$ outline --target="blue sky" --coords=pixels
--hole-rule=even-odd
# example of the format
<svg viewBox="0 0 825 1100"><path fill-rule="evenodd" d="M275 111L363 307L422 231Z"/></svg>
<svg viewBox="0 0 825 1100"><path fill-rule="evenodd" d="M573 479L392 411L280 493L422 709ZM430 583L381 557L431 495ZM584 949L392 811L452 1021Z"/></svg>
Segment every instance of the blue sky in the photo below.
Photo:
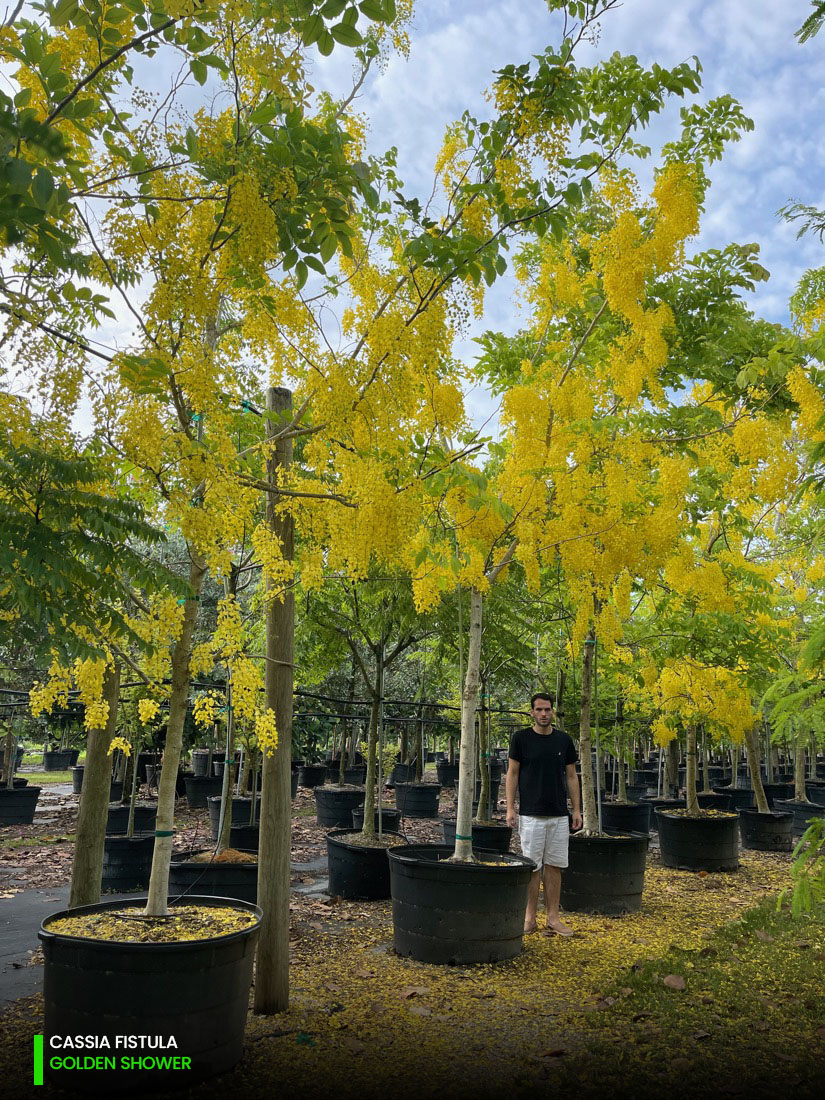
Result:
<svg viewBox="0 0 825 1100"><path fill-rule="evenodd" d="M727 92L739 100L756 126L710 170L713 183L696 248L721 247L732 241L760 243L762 264L772 273L769 282L758 287L751 303L755 311L771 320L788 321L787 303L797 281L808 267L825 264L825 249L816 238L796 239L796 229L777 217L777 210L791 199L825 207L825 33L801 46L793 33L811 11L806 0L626 0L604 16L600 41L579 51L578 64L588 64L615 51L634 54L645 64L656 62L669 68L696 54L703 68L702 101ZM399 171L408 192L429 195L433 165L446 125L468 108L477 115L484 112L483 90L490 85L492 71L510 62L521 63L559 39L560 20L541 0L417 0L409 61L394 56L383 73L371 75L357 103L371 121L369 146L375 153L393 144L398 148ZM489 328L511 331L519 325L512 284L505 278L488 298L486 314L473 332ZM344 51L338 51L315 69L315 85L340 92L351 80L351 63ZM655 150L676 132L680 100L674 100L666 116L656 121L642 139ZM474 345L468 339L458 349L463 356L474 355ZM478 394L477 415L487 405Z"/></svg>

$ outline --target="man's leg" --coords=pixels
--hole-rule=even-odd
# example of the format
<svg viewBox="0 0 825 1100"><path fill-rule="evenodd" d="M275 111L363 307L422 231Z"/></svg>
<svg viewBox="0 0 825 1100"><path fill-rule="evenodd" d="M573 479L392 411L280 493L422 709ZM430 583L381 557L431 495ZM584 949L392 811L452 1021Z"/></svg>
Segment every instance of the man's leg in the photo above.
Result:
<svg viewBox="0 0 825 1100"><path fill-rule="evenodd" d="M546 927L548 932L566 936L572 935L574 931L561 921L559 915L559 907L562 869L566 867L568 862L568 841L569 835L568 822L566 816L555 821L552 829L548 831L548 839L545 849L543 864L543 875L546 915Z"/></svg>
<svg viewBox="0 0 825 1100"><path fill-rule="evenodd" d="M532 873L528 888L528 895L527 906L524 925L524 932L529 933L537 930L537 908L540 886L541 877L540 872L537 870Z"/></svg>

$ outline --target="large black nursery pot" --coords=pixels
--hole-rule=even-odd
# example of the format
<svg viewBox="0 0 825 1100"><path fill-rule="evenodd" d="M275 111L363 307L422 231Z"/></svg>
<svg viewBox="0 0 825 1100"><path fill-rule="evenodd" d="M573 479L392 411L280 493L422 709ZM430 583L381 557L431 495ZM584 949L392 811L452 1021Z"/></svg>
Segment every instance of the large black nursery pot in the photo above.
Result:
<svg viewBox="0 0 825 1100"><path fill-rule="evenodd" d="M646 797L652 786L645 784L626 784L626 791L629 801L638 802ZM655 783L651 789L655 790Z"/></svg>
<svg viewBox="0 0 825 1100"><path fill-rule="evenodd" d="M791 851L793 847L793 813L775 811L762 814L755 809L743 809L738 812L741 844L744 849L764 851Z"/></svg>
<svg viewBox="0 0 825 1100"><path fill-rule="evenodd" d="M400 783L410 783L415 781L415 775L416 771L414 763L406 764L398 762L394 765L389 777L386 780L385 785L392 789Z"/></svg>
<svg viewBox="0 0 825 1100"><path fill-rule="evenodd" d="M260 825L238 824L230 826L230 846L237 850L243 850L253 852L258 852L259 848L260 832Z"/></svg>
<svg viewBox="0 0 825 1100"><path fill-rule="evenodd" d="M795 800L775 800L774 807L779 812L791 812L793 816L792 832L794 837L798 838L802 836L807 829L811 818L818 817L825 817L825 806L821 806L811 802L799 802Z"/></svg>
<svg viewBox="0 0 825 1100"><path fill-rule="evenodd" d="M154 847L154 832L136 833L131 838L124 835L109 835L105 836L102 880L101 887L102 891L125 892L148 889L150 878Z"/></svg>
<svg viewBox="0 0 825 1100"><path fill-rule="evenodd" d="M19 745L16 751L15 760L15 770L19 769L22 763L25 750L23 745ZM5 764L5 750L0 747L0 770L4 770Z"/></svg>
<svg viewBox="0 0 825 1100"><path fill-rule="evenodd" d="M170 868L169 891L170 896L186 895L191 894L233 899L254 903L257 897L258 863L209 862L191 862L191 857L199 853L194 850L173 858Z"/></svg>
<svg viewBox="0 0 825 1100"><path fill-rule="evenodd" d="M210 751L206 749L195 749L192 753L192 769L194 776L201 778L209 776L209 765Z"/></svg>
<svg viewBox="0 0 825 1100"><path fill-rule="evenodd" d="M658 822L661 859L663 866L696 871L731 871L739 868L739 836L738 813L708 812L707 816L689 817L683 813L675 813L663 808L657 808L655 813Z"/></svg>
<svg viewBox="0 0 825 1100"><path fill-rule="evenodd" d="M393 922L393 940L396 953L424 962L442 964L466 964L498 962L516 956L521 950L528 886L535 864L525 857L475 850L476 863L450 862L453 848L437 845L420 845L389 849Z"/></svg>
<svg viewBox="0 0 825 1100"><path fill-rule="evenodd" d="M809 782L806 785L806 789L810 802L820 806L825 806L825 784L820 785Z"/></svg>
<svg viewBox="0 0 825 1100"><path fill-rule="evenodd" d="M308 788L315 788L324 784L327 777L327 766L324 764L302 764L298 770L298 784L303 787Z"/></svg>
<svg viewBox="0 0 825 1100"><path fill-rule="evenodd" d="M128 827L129 809L129 804L110 803L108 813L106 831L106 835L125 835ZM157 807L157 802L135 803L134 823L134 832L153 831L156 825Z"/></svg>
<svg viewBox="0 0 825 1100"><path fill-rule="evenodd" d="M71 749L64 750L46 751L43 755L43 770L47 772L64 771L69 769L73 762Z"/></svg>
<svg viewBox="0 0 825 1100"><path fill-rule="evenodd" d="M234 796L232 800L232 808L231 825L238 825L249 824L251 805L251 798ZM221 796L212 796L207 799L212 839L217 840L220 821ZM255 822L259 822L260 814L260 805L261 795L259 794L256 801Z"/></svg>
<svg viewBox="0 0 825 1100"><path fill-rule="evenodd" d="M785 800L793 798L794 790L794 786L792 782L775 782L773 783L763 782L763 788L769 805L772 809L776 799Z"/></svg>
<svg viewBox="0 0 825 1100"><path fill-rule="evenodd" d="M44 920L39 932L44 954L44 995L45 1073L52 1084L113 1095L140 1089L152 1093L162 1088L183 1087L230 1070L242 1057L254 955L262 914L256 905L212 897L190 896L181 903L206 907L239 908L253 913L257 920L248 929L206 939L164 944L101 941L70 936L51 931L50 924L62 917L126 908L143 909L147 898L111 901L54 914ZM111 1047L91 1053L115 1057L119 1067L121 1057L185 1057L191 1059L191 1069L160 1069L148 1062L144 1068L106 1072L84 1072L80 1077L75 1069L51 1068L51 1036L106 1036ZM174 1037L177 1047L163 1051L116 1048L116 1036L141 1036Z"/></svg>
<svg viewBox="0 0 825 1100"><path fill-rule="evenodd" d="M396 808L382 805L381 814L381 827L383 831L394 832L399 831L402 813ZM363 828L364 818L364 809L363 805L352 811L352 823L355 830L359 831ZM377 807L374 813L374 827L377 832L379 828L379 815Z"/></svg>
<svg viewBox="0 0 825 1100"><path fill-rule="evenodd" d="M447 761L442 761L436 763L436 770L439 783L443 786L448 787L454 786L457 782L459 777L459 769L460 765L457 763L451 764Z"/></svg>
<svg viewBox="0 0 825 1100"><path fill-rule="evenodd" d="M754 806L754 793L752 788L735 788L729 785L713 784L712 789L716 792L728 795L730 808L731 810L749 809Z"/></svg>
<svg viewBox="0 0 825 1100"><path fill-rule="evenodd" d="M85 771L85 765L76 765L71 768L72 777L73 793L78 795L82 794L83 779ZM123 794L123 782L112 780L110 787L109 802L121 801Z"/></svg>
<svg viewBox="0 0 825 1100"><path fill-rule="evenodd" d="M471 830L473 848L507 853L510 849L512 831L511 827L505 824L493 823L472 823ZM447 820L442 823L445 845L455 846L457 822L453 820Z"/></svg>
<svg viewBox="0 0 825 1100"><path fill-rule="evenodd" d="M604 801L602 805L602 827L606 829L613 829L625 832L649 833L651 825L651 807L649 803L624 802L610 802Z"/></svg>
<svg viewBox="0 0 825 1100"><path fill-rule="evenodd" d="M366 792L364 788L330 786L315 787L316 812L317 824L331 828L348 828L352 821L352 811L364 804Z"/></svg>
<svg viewBox="0 0 825 1100"><path fill-rule="evenodd" d="M568 911L597 913L613 916L641 910L646 858L650 837L648 832L617 835L587 835L579 832L571 834L569 845L569 865L562 873L561 906Z"/></svg>
<svg viewBox="0 0 825 1100"><path fill-rule="evenodd" d="M18 786L15 779L15 786L11 789L0 787L0 827L12 825L24 825L33 823L38 798L42 787L34 786Z"/></svg>
<svg viewBox="0 0 825 1100"><path fill-rule="evenodd" d="M439 810L439 803L440 785L428 783L411 783L396 783L395 788L395 794L396 806L403 816L417 818L437 818Z"/></svg>
<svg viewBox="0 0 825 1100"><path fill-rule="evenodd" d="M731 810L735 809L729 793L717 790L709 792L702 791L697 792L697 799L699 806L703 809Z"/></svg>
<svg viewBox="0 0 825 1100"><path fill-rule="evenodd" d="M498 802L500 786L500 778L491 779L489 788L490 794L490 803L491 809L495 809ZM481 793L481 781L477 780L475 785L474 802L477 803L480 801ZM458 785L458 779L454 785L457 797Z"/></svg>
<svg viewBox="0 0 825 1100"><path fill-rule="evenodd" d="M334 898L376 900L390 897L390 868L387 856L388 849L383 847L372 847L346 842L353 832L350 827L330 831L326 834L328 858L328 894ZM391 835L391 830L383 830L386 834Z"/></svg>
<svg viewBox="0 0 825 1100"><path fill-rule="evenodd" d="M686 807L686 802L684 799L662 798L647 796L639 801L650 806L650 826L652 831L658 831L658 820L656 816L656 809L663 808L677 809Z"/></svg>
<svg viewBox="0 0 825 1100"><path fill-rule="evenodd" d="M208 804L207 800L209 797L220 796L222 792L223 779L217 777L204 775L200 776L196 775L190 776L186 775L184 779L186 798L191 809L206 808Z"/></svg>

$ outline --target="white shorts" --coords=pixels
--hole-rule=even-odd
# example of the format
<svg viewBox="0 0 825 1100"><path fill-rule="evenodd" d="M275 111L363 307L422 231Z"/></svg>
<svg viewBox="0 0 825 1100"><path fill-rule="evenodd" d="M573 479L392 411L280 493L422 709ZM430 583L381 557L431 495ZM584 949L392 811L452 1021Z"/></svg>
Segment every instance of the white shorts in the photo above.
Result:
<svg viewBox="0 0 825 1100"><path fill-rule="evenodd" d="M519 816L519 832L522 854L535 862L539 870L545 865L562 869L568 866L569 820L567 815L556 817L537 817L523 815Z"/></svg>

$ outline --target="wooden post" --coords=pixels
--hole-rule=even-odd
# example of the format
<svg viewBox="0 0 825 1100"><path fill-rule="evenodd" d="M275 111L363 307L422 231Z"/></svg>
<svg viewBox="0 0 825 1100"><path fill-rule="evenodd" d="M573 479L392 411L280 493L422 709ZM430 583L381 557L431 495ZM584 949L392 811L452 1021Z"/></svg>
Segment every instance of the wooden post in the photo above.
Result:
<svg viewBox="0 0 825 1100"><path fill-rule="evenodd" d="M256 1013L271 1014L287 1010L289 997L289 916L291 813L290 783L293 693L294 619L294 594L290 589L268 600L266 615L266 655L265 684L266 706L274 711L279 740L275 754L263 758L261 812L257 903L264 910L257 955L254 1008ZM284 560L294 560L294 524L291 516L276 514L277 493L268 492L267 517L271 531L279 538ZM283 425L292 417L292 393L287 389L270 387L267 394L267 435L274 436L277 429L274 413ZM293 442L288 438L277 441L267 459L267 481L276 486L279 475L291 465Z"/></svg>
<svg viewBox="0 0 825 1100"><path fill-rule="evenodd" d="M83 783L77 821L69 903L69 908L100 902L105 837L112 772L112 762L108 752L111 741L115 735L120 677L120 666L109 664L106 669L103 682L103 699L109 705L106 727L89 731Z"/></svg>

